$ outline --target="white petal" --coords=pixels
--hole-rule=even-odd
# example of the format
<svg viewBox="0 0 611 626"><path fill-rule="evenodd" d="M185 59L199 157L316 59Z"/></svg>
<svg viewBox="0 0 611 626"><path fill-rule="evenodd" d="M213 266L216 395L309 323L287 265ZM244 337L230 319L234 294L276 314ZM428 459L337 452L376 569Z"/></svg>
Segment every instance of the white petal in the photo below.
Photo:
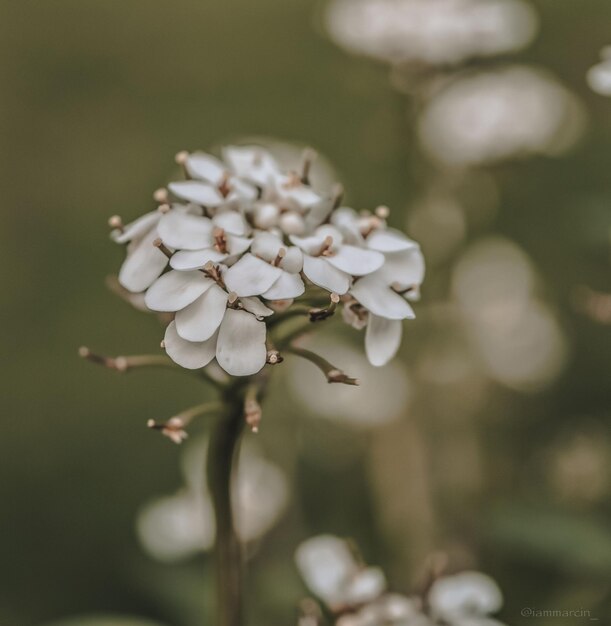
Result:
<svg viewBox="0 0 611 626"><path fill-rule="evenodd" d="M283 271L281 275L271 288L262 294L265 299L272 300L282 300L295 298L303 294L305 290L304 282L298 274L289 273Z"/></svg>
<svg viewBox="0 0 611 626"><path fill-rule="evenodd" d="M459 618L471 616L475 617L488 615L499 611L503 603L502 593L494 580L482 573L473 571L466 571L455 575L439 578L431 587L428 598L433 614L438 617L448 621L458 621Z"/></svg>
<svg viewBox="0 0 611 626"><path fill-rule="evenodd" d="M383 282L377 271L376 273L362 278L355 282L350 291L357 301L364 306L371 312L378 316L393 320L406 319L413 319L415 315L411 307L405 299L390 288Z"/></svg>
<svg viewBox="0 0 611 626"><path fill-rule="evenodd" d="M227 247L231 255L239 255L246 251L250 246L252 242L252 239L238 236L234 235L227 235Z"/></svg>
<svg viewBox="0 0 611 626"><path fill-rule="evenodd" d="M255 374L265 365L267 356L266 343L266 325L247 312L228 308L219 331L216 352L216 357L219 364L229 375L244 376Z"/></svg>
<svg viewBox="0 0 611 626"><path fill-rule="evenodd" d="M260 186L264 186L268 184L273 177L278 175L280 170L275 160L268 151L263 148L256 146L243 147L229 146L223 149L223 157L237 175L251 181Z"/></svg>
<svg viewBox="0 0 611 626"><path fill-rule="evenodd" d="M228 168L218 159L206 153L197 152L189 155L187 159L186 166L189 173L192 177L201 179L213 183L216 187L222 180Z"/></svg>
<svg viewBox="0 0 611 626"><path fill-rule="evenodd" d="M274 311L263 304L259 298L255 297L241 297L240 301L246 311L250 312L254 315L259 319L273 315Z"/></svg>
<svg viewBox="0 0 611 626"><path fill-rule="evenodd" d="M289 235L289 239L294 245L299 247L305 254L315 255L319 254L321 249L324 245L325 236L320 236L316 235L306 237L302 237L295 235Z"/></svg>
<svg viewBox="0 0 611 626"><path fill-rule="evenodd" d="M286 248L281 238L269 232L258 232L253 239L251 250L253 254L269 262L271 262L275 260L281 248Z"/></svg>
<svg viewBox="0 0 611 626"><path fill-rule="evenodd" d="M418 244L399 231L392 229L375 229L367 238L367 245L370 249L385 252L395 252L417 248Z"/></svg>
<svg viewBox="0 0 611 626"><path fill-rule="evenodd" d="M217 263L226 259L228 254L219 252L213 248L209 248L202 250L182 250L174 253L170 260L170 266L174 269L182 271L189 270L193 270L201 268L209 261Z"/></svg>
<svg viewBox="0 0 611 626"><path fill-rule="evenodd" d="M334 211L331 216L331 223L341 231L347 241L353 245L363 245L364 240L359 227L359 219L357 213L352 209L345 206Z"/></svg>
<svg viewBox="0 0 611 626"><path fill-rule="evenodd" d="M286 271L292 273L299 273L303 267L303 253L298 247L292 246L287 249L285 257L282 260L280 266Z"/></svg>
<svg viewBox="0 0 611 626"><path fill-rule="evenodd" d="M153 242L157 237L157 232L153 229L148 235L139 241L133 243L121 268L119 275L119 283L128 290L135 293L143 291L149 287L161 274L167 265L167 258L157 247L153 246Z"/></svg>
<svg viewBox="0 0 611 626"><path fill-rule="evenodd" d="M155 210L144 215L124 227L123 231L113 231L112 236L113 240L118 243L124 243L144 236L159 222L161 215L160 211Z"/></svg>
<svg viewBox="0 0 611 626"><path fill-rule="evenodd" d="M275 176L275 186L278 196L284 200L290 201L302 208L309 208L319 203L323 198L310 187L301 183L295 184L293 176Z"/></svg>
<svg viewBox="0 0 611 626"><path fill-rule="evenodd" d="M199 205L214 207L221 205L224 202L222 196L218 190L211 185L197 181L189 180L170 183L168 186L169 190L175 195L190 202L193 202Z"/></svg>
<svg viewBox="0 0 611 626"><path fill-rule="evenodd" d="M326 258L328 262L339 269L354 276L362 276L377 271L384 263L384 255L380 252L359 248L349 245L342 245L336 253Z"/></svg>
<svg viewBox="0 0 611 626"><path fill-rule="evenodd" d="M227 270L223 276L228 291L233 291L239 296L249 296L260 295L269 289L280 276L283 273L281 269L273 266L249 253L247 253L240 260Z"/></svg>
<svg viewBox="0 0 611 626"><path fill-rule="evenodd" d="M214 226L212 222L209 218L180 212L173 209L164 215L161 219L157 229L160 237L166 246L177 249L200 250L212 246L212 233Z"/></svg>
<svg viewBox="0 0 611 626"><path fill-rule="evenodd" d="M295 561L300 573L309 589L328 604L333 606L342 602L344 598L344 586L358 571L358 565L346 542L336 537L329 535L320 535L307 540L300 545L295 554Z"/></svg>
<svg viewBox="0 0 611 626"><path fill-rule="evenodd" d="M365 339L365 346L368 359L373 366L383 366L394 357L401 343L402 329L402 322L399 320L387 319L370 313L369 316Z"/></svg>
<svg viewBox="0 0 611 626"><path fill-rule="evenodd" d="M172 270L159 278L148 290L145 297L145 303L151 310L165 312L173 312L178 311L190 304L211 287L215 284L213 280L204 276L200 271L187 271L183 272Z"/></svg>
<svg viewBox="0 0 611 626"><path fill-rule="evenodd" d="M371 602L380 596L385 590L387 585L385 576L380 567L367 567L351 578L345 592L347 602L352 605L356 605Z"/></svg>
<svg viewBox="0 0 611 626"><path fill-rule="evenodd" d="M386 259L384 265L380 271L380 274L385 282L390 285L394 284L400 289L405 289L412 286L418 286L423 282L425 271L425 263L424 258L419 248L415 248L409 250L385 255Z"/></svg>
<svg viewBox="0 0 611 626"><path fill-rule="evenodd" d="M214 225L221 228L230 234L243 236L247 234L249 230L248 225L241 213L234 211L225 211L217 214L212 219Z"/></svg>
<svg viewBox="0 0 611 626"><path fill-rule="evenodd" d="M225 314L228 294L216 284L210 287L206 292L189 305L175 314L176 330L180 337L190 342L201 342L210 338L219 327Z"/></svg>
<svg viewBox="0 0 611 626"><path fill-rule="evenodd" d="M309 280L316 285L321 287L327 290L341 295L347 292L350 285L350 276L329 264L325 258L313 257L305 254L303 271Z"/></svg>
<svg viewBox="0 0 611 626"><path fill-rule="evenodd" d="M257 199L259 194L258 189L251 184L234 176L230 178L228 183L229 189L229 193L225 199L227 202L246 201L253 201Z"/></svg>
<svg viewBox="0 0 611 626"><path fill-rule="evenodd" d="M177 334L175 322L171 322L167 327L164 339L164 344L166 352L174 362L183 367L189 369L198 369L204 367L214 358L217 338L216 334L206 341L202 342L190 342L183 339Z"/></svg>
<svg viewBox="0 0 611 626"><path fill-rule="evenodd" d="M278 206L272 203L263 203L256 206L253 211L253 219L254 223L257 228L266 229L276 226L280 212Z"/></svg>

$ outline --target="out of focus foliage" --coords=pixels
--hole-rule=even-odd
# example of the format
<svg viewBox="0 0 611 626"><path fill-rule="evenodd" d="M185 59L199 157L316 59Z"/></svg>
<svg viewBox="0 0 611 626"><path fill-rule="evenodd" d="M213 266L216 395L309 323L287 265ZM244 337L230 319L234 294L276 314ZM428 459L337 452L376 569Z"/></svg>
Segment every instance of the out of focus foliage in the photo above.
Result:
<svg viewBox="0 0 611 626"><path fill-rule="evenodd" d="M0 439L0 564L0 623L28 626L84 613L142 615L155 622L192 626L211 610L210 560L201 553L171 564L154 561L137 541L136 520L145 505L182 487L179 449L144 428L148 418L162 419L207 397L207 389L174 372L136 372L123 376L79 362L75 352L81 343L116 354L150 352L158 345L162 333L154 318L134 312L104 289L104 278L120 265L121 253L107 239L106 219L117 212L129 219L153 207L152 191L171 176L171 156L180 149L206 148L249 136L272 137L315 147L336 168L355 209L391 206L391 221L421 241L430 262L417 320L407 328L399 361L370 375L376 382L350 410L349 390L330 388L288 360L277 370L257 443L266 459L282 470L288 482L288 503L273 529L249 546L250 623L291 624L295 604L306 592L293 563L294 548L317 532L354 537L369 562L383 566L392 589L405 593L419 582L428 555L447 552L451 570L477 568L494 576L506 596L503 620L519 625L521 607L588 609L601 619L610 613L611 545L611 409L608 396L611 355L610 328L584 315L579 288L610 292L611 180L611 101L588 90L585 75L611 37L611 6L607 0L536 0L541 32L533 45L510 59L554 74L581 104L582 136L564 154L478 165L467 178L430 163L418 141L418 103L398 92L387 65L346 53L328 40L323 24L324 2L153 0L57 0L46 2L0 1L1 145L1 244L4 312L3 435ZM369 370L351 352L350 342L362 339L347 328L326 345L340 365L367 379ZM471 62L469 68L496 71L488 59Z"/></svg>

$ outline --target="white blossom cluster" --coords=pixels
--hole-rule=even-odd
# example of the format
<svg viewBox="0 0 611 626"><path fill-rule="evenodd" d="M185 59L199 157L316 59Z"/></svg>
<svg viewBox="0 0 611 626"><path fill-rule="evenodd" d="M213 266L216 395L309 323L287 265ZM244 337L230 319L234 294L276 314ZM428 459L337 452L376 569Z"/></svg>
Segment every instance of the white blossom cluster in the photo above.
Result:
<svg viewBox="0 0 611 626"><path fill-rule="evenodd" d="M331 37L336 43L349 51L391 63L415 61L435 65L457 64L474 57L495 55L521 49L531 41L537 29L537 18L531 6L522 0L332 0L326 14L326 26Z"/></svg>
<svg viewBox="0 0 611 626"><path fill-rule="evenodd" d="M408 596L389 592L384 574L380 568L363 565L354 555L354 549L345 541L332 535L322 535L309 539L300 545L296 553L296 564L307 586L328 608L335 617L337 626L504 626L490 616L502 609L503 596L495 581L480 572L468 571L453 575L436 577L421 596Z"/></svg>
<svg viewBox="0 0 611 626"><path fill-rule="evenodd" d="M322 193L309 185L310 158L305 158L302 172L284 172L271 154L261 147L225 147L221 159L204 153L181 153L176 157L186 173L186 180L173 182L155 194L159 207L125 226L117 216L111 218L115 242L127 244L127 255L119 274L119 283L132 293L144 293L144 301L149 310L172 314L163 343L166 352L180 367L199 369L215 360L228 374L238 376L251 375L262 369L268 358L267 325L272 318L286 313L295 301L307 304L321 298L343 307L344 319L357 328L367 328L365 342L368 359L375 365L383 365L397 352L402 334L401 320L415 317L408 300L417 299L424 274L424 261L418 244L387 225L388 209L360 213L341 205L340 193Z"/></svg>

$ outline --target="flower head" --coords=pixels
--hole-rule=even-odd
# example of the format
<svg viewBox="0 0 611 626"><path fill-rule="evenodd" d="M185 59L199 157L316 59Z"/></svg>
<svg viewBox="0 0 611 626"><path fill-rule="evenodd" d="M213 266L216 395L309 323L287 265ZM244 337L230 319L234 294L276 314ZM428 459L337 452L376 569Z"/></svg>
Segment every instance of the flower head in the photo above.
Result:
<svg viewBox="0 0 611 626"><path fill-rule="evenodd" d="M160 207L124 227L118 217L110 218L115 241L127 244L127 257L119 276L121 285L132 293L146 292L143 299L148 309L174 316L165 331L163 347L174 362L188 369L201 369L214 360L231 376L254 375L267 364L283 360L267 358L274 339L268 331L299 310L291 311L292 304L316 307L327 299L328 308L309 308L311 322L331 318L338 305L344 307L345 317L355 313L367 328L366 347L370 361L377 366L386 363L398 350L401 334L401 320L415 317L408 300L415 297L423 278L424 265L418 244L387 226L388 209L359 214L346 207L340 208L342 192L335 188L326 192L313 188L309 179L313 152L307 151L300 171L285 171L268 151L258 146L225 147L222 159L203 153L178 153L177 158L187 180L176 181L154 194Z"/></svg>

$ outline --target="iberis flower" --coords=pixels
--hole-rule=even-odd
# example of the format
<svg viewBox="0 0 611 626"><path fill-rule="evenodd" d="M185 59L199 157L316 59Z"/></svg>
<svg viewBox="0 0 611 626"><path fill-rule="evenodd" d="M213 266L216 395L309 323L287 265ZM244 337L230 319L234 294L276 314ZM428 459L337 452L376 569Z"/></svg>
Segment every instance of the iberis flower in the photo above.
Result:
<svg viewBox="0 0 611 626"><path fill-rule="evenodd" d="M365 346L370 363L383 366L399 349L403 320L415 317L409 301L417 298L424 273L424 262L418 244L387 225L388 209L359 213L342 205L340 188L325 192L313 188L310 182L311 152L307 151L301 171L284 171L270 153L261 147L226 147L221 159L204 153L179 153L176 159L186 179L172 182L154 195L159 207L125 226L117 215L110 219L113 240L127 245L127 255L118 277L120 285L130 293L142 294L147 309L163 314L161 318L169 321L162 344L169 358L186 369L200 369L214 361L227 373L236 377L255 374L267 364L280 362L283 345L276 346L274 332L301 314L311 323L332 317L339 305L350 325L366 329ZM357 382L317 359L310 359L326 373L329 382Z"/></svg>

